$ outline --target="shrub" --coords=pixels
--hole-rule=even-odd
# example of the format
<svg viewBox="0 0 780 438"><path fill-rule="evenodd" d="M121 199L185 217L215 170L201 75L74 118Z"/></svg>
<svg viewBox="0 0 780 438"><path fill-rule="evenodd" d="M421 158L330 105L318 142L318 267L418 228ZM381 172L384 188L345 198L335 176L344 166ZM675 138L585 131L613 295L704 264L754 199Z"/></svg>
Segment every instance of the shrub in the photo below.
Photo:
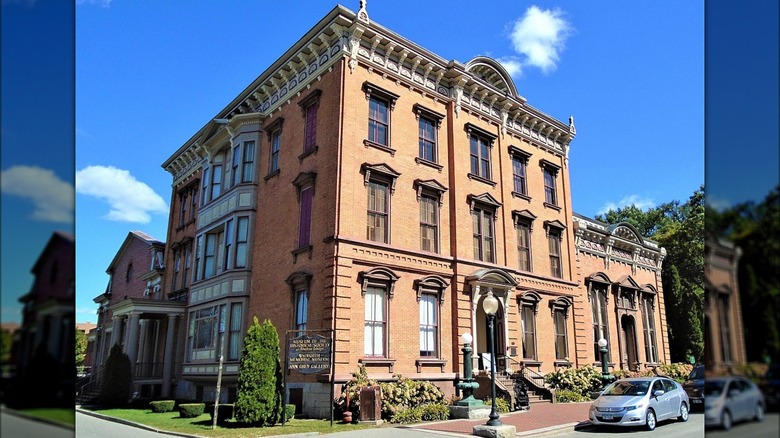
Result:
<svg viewBox="0 0 780 438"><path fill-rule="evenodd" d="M576 392L584 396L588 395L592 391L600 389L602 385L601 376L601 372L591 365L587 365L579 368L560 368L553 372L547 373L544 378L546 383L556 390L568 390Z"/></svg>
<svg viewBox="0 0 780 438"><path fill-rule="evenodd" d="M102 381L100 387L99 400L101 405L105 407L122 407L127 405L132 393L132 366L128 355L122 352L122 348L116 343L111 349L105 364Z"/></svg>
<svg viewBox="0 0 780 438"><path fill-rule="evenodd" d="M285 404L285 417L287 421L294 418L294 417L296 410L296 406L293 404Z"/></svg>
<svg viewBox="0 0 780 438"><path fill-rule="evenodd" d="M555 393L555 399L556 403L566 403L579 402L590 401L590 397L585 396L576 391L568 390L556 390Z"/></svg>
<svg viewBox="0 0 780 438"><path fill-rule="evenodd" d="M205 403L187 403L179 405L179 413L182 418L194 418L198 417L204 413L205 407Z"/></svg>
<svg viewBox="0 0 780 438"><path fill-rule="evenodd" d="M218 412L217 423L223 423L234 418L234 404L219 404L217 408ZM209 414L212 422L214 417L214 404L210 404L208 407Z"/></svg>
<svg viewBox="0 0 780 438"><path fill-rule="evenodd" d="M379 384L382 392L382 413L384 417L391 421L394 415L398 412L408 408L417 407L429 404L444 403L444 397L443 392L435 385L427 381L421 381L409 379L400 375L396 375L397 381L385 382Z"/></svg>
<svg viewBox="0 0 780 438"><path fill-rule="evenodd" d="M448 420L450 416L449 408L443 403L431 403L422 406L422 412L421 419L424 421L437 421Z"/></svg>
<svg viewBox="0 0 780 438"><path fill-rule="evenodd" d="M157 413L162 413L169 412L173 411L175 404L175 400L159 400L150 402L151 411Z"/></svg>
<svg viewBox="0 0 780 438"><path fill-rule="evenodd" d="M658 368L659 374L667 376L675 380L680 383L684 382L688 377L694 366L686 363L680 363L664 364L662 363Z"/></svg>
<svg viewBox="0 0 780 438"><path fill-rule="evenodd" d="M353 378L342 386L342 392L338 399L334 400L339 414L348 410L353 413L353 418L359 418L359 396L361 388L367 386L375 386L379 383L375 380L368 378L365 366L360 365L357 372L352 373ZM383 399L384 401L384 392Z"/></svg>
<svg viewBox="0 0 780 438"><path fill-rule="evenodd" d="M618 379L624 378L643 377L650 377L655 375L652 370L632 371L620 369L615 371L611 373Z"/></svg>
<svg viewBox="0 0 780 438"><path fill-rule="evenodd" d="M283 384L279 354L280 350L278 334L272 323L266 319L261 326L255 316L254 320L247 332L241 357L238 379L238 395L234 408L234 415L237 422L255 424L260 426L273 425L280 420L283 408L282 404Z"/></svg>
<svg viewBox="0 0 780 438"><path fill-rule="evenodd" d="M403 424L418 423L422 421L422 416L423 412L421 407L415 407L413 408L403 408L396 411L391 420L391 422L396 423Z"/></svg>

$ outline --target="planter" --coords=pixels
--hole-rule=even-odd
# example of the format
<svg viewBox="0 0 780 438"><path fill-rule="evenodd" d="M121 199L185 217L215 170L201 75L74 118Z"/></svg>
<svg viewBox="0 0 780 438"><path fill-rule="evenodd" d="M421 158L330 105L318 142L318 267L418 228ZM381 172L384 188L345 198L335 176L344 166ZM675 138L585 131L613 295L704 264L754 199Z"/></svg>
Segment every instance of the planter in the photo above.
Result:
<svg viewBox="0 0 780 438"><path fill-rule="evenodd" d="M343 419L344 423L352 423L353 421L352 412L350 411L345 411L343 414Z"/></svg>

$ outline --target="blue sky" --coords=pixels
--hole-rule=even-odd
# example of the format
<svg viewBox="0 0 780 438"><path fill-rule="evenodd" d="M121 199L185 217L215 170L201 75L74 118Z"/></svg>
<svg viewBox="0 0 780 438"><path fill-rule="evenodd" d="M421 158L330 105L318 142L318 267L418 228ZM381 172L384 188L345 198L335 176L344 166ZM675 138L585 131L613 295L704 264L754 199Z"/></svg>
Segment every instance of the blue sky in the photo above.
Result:
<svg viewBox="0 0 780 438"><path fill-rule="evenodd" d="M398 8L398 2L372 0L367 4L370 18L441 56L464 63L480 54L500 59L513 74L518 91L532 105L563 121L573 114L578 134L571 146L570 167L574 211L588 216L632 203L644 209L670 200L686 200L704 181L704 86L704 6L702 1L493 1L488 8L466 1L428 1L423 8ZM40 155L23 156L1 163L4 174L14 165L31 164L58 172L59 179L75 185L77 248L77 321L96 321L94 298L105 289L108 278L105 271L129 230L141 230L162 241L166 238L171 178L159 165L336 5L332 2L310 1L303 7L289 7L289 3L227 2L142 2L123 0L76 0L75 161L44 162ZM744 198L761 199L777 181L758 184L747 192L723 194L718 202L735 204ZM27 0L3 0L3 8L37 9L54 2ZM3 202L23 203L18 209L31 216L29 199L9 193L3 188ZM34 259L18 261L28 271ZM344 3L351 10L358 10L358 1ZM8 142L3 112L3 141ZM4 239L3 270L7 259ZM47 111L54 99L46 99Z"/></svg>

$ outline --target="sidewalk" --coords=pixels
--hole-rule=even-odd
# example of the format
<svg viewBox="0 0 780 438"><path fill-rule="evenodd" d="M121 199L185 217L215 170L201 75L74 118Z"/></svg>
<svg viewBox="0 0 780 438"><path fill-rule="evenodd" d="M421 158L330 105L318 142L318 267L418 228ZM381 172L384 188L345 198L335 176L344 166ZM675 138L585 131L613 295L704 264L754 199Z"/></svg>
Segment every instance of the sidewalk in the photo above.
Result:
<svg viewBox="0 0 780 438"><path fill-rule="evenodd" d="M589 426L588 413L592 402L584 402L580 403L564 403L560 404L544 403L534 404L530 410L501 414L500 421L504 424L516 426L517 436L527 437L571 431ZM415 429L464 434L471 435L473 426L486 423L486 419L476 420L450 420L437 423L414 426Z"/></svg>

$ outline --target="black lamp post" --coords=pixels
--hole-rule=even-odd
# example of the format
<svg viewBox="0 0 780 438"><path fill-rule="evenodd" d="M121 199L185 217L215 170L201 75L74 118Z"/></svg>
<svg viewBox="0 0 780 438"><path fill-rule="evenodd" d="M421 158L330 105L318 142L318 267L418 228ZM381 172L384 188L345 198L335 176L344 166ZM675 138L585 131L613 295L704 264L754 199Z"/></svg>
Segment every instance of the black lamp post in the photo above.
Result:
<svg viewBox="0 0 780 438"><path fill-rule="evenodd" d="M496 407L495 364L495 354L494 325L495 317L499 304L491 290L483 302L483 309L488 319L489 342L491 362L491 392L492 402L491 411L489 415L489 419L486 424L488 426L498 426L502 425L497 412Z"/></svg>
<svg viewBox="0 0 780 438"><path fill-rule="evenodd" d="M599 350L601 354L602 376L602 380L604 388L612 381L614 377L609 373L608 362L608 355L607 342L605 338L600 338L598 342Z"/></svg>

